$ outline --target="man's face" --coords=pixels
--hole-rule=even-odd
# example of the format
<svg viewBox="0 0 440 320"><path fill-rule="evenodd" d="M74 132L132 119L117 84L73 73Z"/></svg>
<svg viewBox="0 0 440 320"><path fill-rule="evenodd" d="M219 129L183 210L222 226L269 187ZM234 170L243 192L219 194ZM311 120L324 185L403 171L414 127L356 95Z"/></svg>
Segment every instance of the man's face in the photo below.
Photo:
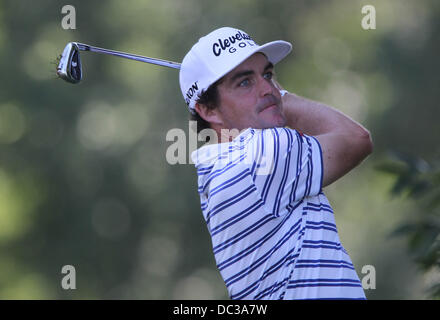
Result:
<svg viewBox="0 0 440 320"><path fill-rule="evenodd" d="M273 73L273 65L269 62L264 54L256 53L250 57L226 75L223 80L218 86L218 91L220 98L220 104L218 108L218 117L221 121L224 128L242 130L250 127L258 129L286 126L286 119L283 113L283 107L279 90L276 88L272 79Z"/></svg>

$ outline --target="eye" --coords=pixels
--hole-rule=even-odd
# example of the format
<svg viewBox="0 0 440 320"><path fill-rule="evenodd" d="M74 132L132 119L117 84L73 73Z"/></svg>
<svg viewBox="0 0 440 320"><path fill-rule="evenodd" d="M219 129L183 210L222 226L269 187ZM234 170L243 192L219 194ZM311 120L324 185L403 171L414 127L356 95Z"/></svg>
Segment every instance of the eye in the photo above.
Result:
<svg viewBox="0 0 440 320"><path fill-rule="evenodd" d="M243 80L239 83L239 87L245 87L249 85L250 84L250 80L249 79L245 79Z"/></svg>
<svg viewBox="0 0 440 320"><path fill-rule="evenodd" d="M269 72L266 72L263 76L265 79L270 80L273 78L273 72L271 71L267 71Z"/></svg>

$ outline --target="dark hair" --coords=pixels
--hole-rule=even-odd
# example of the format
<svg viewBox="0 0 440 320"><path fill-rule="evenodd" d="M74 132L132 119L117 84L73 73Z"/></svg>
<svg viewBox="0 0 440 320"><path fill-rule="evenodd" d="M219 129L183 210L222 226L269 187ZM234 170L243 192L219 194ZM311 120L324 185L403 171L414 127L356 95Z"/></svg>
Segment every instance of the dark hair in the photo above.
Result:
<svg viewBox="0 0 440 320"><path fill-rule="evenodd" d="M219 106L220 98L218 90L218 85L222 82L222 78L214 83L206 90L202 91L198 98L197 103L202 104L208 108L209 110L213 110ZM210 128L210 123L205 120L195 111L195 113L190 113L190 120L197 122L197 134L204 129Z"/></svg>

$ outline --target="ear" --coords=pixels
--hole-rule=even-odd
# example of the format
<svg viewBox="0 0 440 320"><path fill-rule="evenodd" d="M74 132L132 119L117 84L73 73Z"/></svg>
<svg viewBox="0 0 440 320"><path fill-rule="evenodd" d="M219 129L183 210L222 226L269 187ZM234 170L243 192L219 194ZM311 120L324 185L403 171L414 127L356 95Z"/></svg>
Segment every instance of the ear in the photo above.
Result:
<svg viewBox="0 0 440 320"><path fill-rule="evenodd" d="M222 125L223 123L219 109L220 108L209 109L206 105L197 103L195 105L195 109L196 111L200 116L202 118L209 123L212 124Z"/></svg>

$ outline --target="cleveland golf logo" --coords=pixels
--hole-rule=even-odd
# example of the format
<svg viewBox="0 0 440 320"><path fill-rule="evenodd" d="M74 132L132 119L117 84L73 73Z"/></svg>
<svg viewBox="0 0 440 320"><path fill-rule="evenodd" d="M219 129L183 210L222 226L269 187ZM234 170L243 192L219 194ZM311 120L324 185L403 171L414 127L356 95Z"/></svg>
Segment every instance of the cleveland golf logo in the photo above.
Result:
<svg viewBox="0 0 440 320"><path fill-rule="evenodd" d="M240 41L242 41L238 43L238 46L242 48L247 46L245 45L250 44L248 45L252 46L256 45L252 38L247 34L240 31L237 31L237 33L233 35L223 39L218 39L218 41L213 44L212 49L215 56L219 56L225 51L229 48L228 53L232 53L236 52L237 48L233 46L236 42ZM240 40L251 40L246 42Z"/></svg>

